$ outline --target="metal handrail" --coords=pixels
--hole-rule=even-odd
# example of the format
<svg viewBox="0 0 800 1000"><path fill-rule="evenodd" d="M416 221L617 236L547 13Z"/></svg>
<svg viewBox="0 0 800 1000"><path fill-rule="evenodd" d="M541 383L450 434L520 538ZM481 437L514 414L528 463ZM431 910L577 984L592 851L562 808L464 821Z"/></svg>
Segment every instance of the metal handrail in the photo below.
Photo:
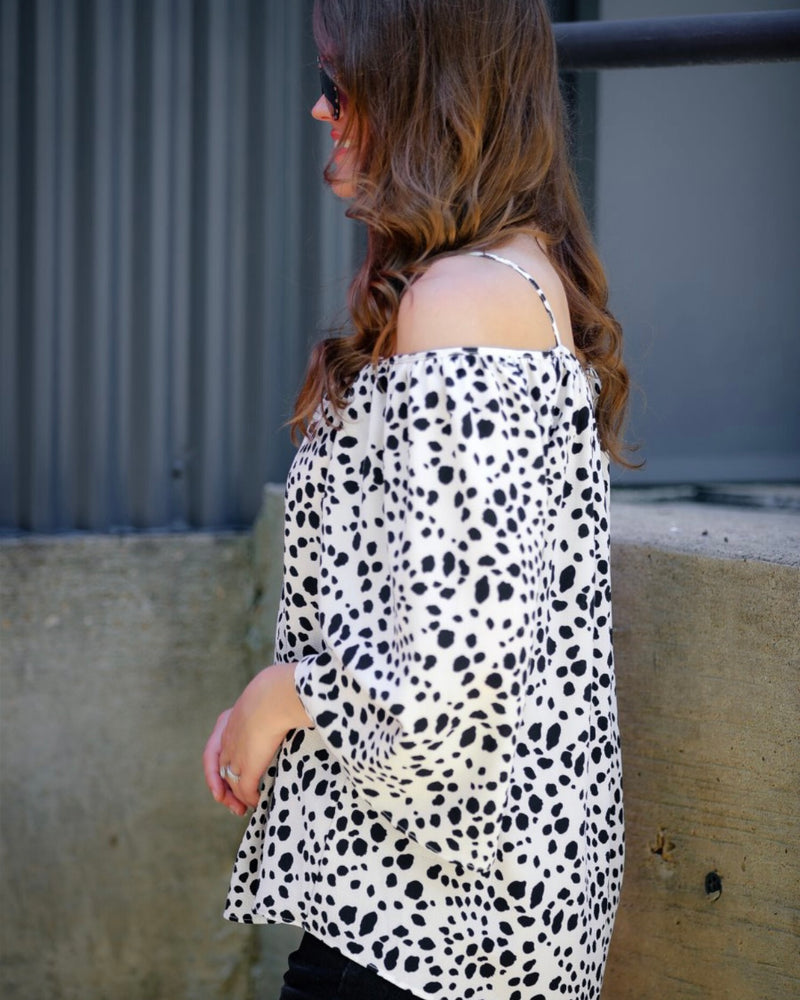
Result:
<svg viewBox="0 0 800 1000"><path fill-rule="evenodd" d="M636 19L629 20L558 23L554 25L560 70L586 70L794 60L800 58L800 10Z"/></svg>

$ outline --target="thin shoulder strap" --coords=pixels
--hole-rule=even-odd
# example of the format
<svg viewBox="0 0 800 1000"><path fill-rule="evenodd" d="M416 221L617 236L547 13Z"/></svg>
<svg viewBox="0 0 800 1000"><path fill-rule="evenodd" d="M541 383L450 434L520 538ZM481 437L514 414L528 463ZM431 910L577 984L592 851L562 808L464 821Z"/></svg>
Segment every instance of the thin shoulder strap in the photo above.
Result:
<svg viewBox="0 0 800 1000"><path fill-rule="evenodd" d="M535 289L547 313L550 320L557 345L561 346L561 340L554 313L544 292L535 279L526 271L514 262L506 258L487 251L472 251L470 255L489 258L497 262L508 266L514 270L528 281Z"/></svg>

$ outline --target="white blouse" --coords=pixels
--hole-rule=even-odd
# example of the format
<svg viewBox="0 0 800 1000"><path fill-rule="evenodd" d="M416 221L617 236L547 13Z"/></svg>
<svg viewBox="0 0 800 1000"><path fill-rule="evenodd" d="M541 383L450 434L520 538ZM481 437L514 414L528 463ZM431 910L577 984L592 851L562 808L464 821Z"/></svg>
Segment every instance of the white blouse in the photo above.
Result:
<svg viewBox="0 0 800 1000"><path fill-rule="evenodd" d="M623 861L623 811L611 639L607 460L598 443L594 414L595 385L570 351L560 345L547 352L462 347L395 356L360 371L339 418L328 406L298 451L287 482L284 580L277 632L276 661L298 663L295 683L315 728L290 731L269 771L235 863L225 915L233 921L295 923L354 960L419 996L455 1000L596 999L620 891Z"/></svg>

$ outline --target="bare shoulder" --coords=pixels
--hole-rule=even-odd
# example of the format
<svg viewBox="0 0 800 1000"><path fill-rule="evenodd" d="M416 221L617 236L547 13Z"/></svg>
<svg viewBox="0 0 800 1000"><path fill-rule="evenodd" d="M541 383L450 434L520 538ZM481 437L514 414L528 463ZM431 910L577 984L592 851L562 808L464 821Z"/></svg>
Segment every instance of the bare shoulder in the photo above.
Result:
<svg viewBox="0 0 800 1000"><path fill-rule="evenodd" d="M490 299L491 290L483 273L475 267L476 259L465 255L439 259L407 289L400 302L397 339L399 353L407 353L440 347L473 345L491 339L492 315L493 311Z"/></svg>
<svg viewBox="0 0 800 1000"><path fill-rule="evenodd" d="M401 299L397 331L397 353L411 353L445 347L478 346L519 349L544 350L551 348L554 342L550 319L531 285L519 273L488 258L463 254L440 258L408 288Z"/></svg>

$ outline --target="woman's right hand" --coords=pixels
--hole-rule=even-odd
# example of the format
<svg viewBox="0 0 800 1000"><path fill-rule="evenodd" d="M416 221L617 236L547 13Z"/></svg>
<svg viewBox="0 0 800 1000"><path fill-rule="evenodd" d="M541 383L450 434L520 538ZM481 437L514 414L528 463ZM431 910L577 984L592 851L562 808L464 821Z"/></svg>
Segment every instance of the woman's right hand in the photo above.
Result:
<svg viewBox="0 0 800 1000"><path fill-rule="evenodd" d="M222 736L233 708L229 708L220 714L208 740L203 755L203 764L206 783L212 795L216 801L225 806L236 816L244 816L248 807L236 797L228 784L220 775L220 753Z"/></svg>

